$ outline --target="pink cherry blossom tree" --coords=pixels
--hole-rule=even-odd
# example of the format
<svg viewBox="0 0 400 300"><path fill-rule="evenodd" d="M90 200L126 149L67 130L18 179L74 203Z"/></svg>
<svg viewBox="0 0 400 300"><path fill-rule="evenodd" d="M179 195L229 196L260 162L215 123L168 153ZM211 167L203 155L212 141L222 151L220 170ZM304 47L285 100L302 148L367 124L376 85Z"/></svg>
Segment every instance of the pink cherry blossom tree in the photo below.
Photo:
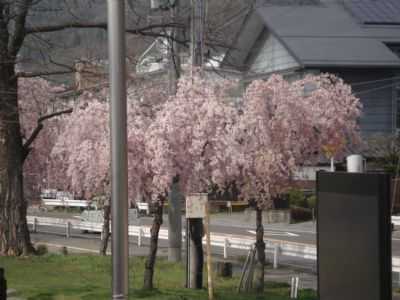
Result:
<svg viewBox="0 0 400 300"><path fill-rule="evenodd" d="M232 102L233 96L229 93L235 82L226 80L216 81L201 77L198 73L192 76L185 76L179 81L177 94L166 102L159 111L154 122L149 128L148 149L152 155L151 166L154 173L153 185L157 193L164 193L168 188L175 177L179 176L180 187L184 194L208 191L212 184L225 185L227 177L232 173L229 153L224 150L228 148L228 140L227 136L231 135L234 123L237 117L237 112Z"/></svg>
<svg viewBox="0 0 400 300"><path fill-rule="evenodd" d="M24 194L27 199L32 200L38 200L41 188L45 187L46 171L51 150L55 143L57 134L61 124L59 116L70 113L73 111L66 107L57 106L55 100L59 92L62 92L65 88L62 86L57 86L51 85L47 80L35 78L37 79L19 79L19 100L21 129L24 145L24 163L23 167L24 183Z"/></svg>
<svg viewBox="0 0 400 300"><path fill-rule="evenodd" d="M229 169L231 165L227 142L237 116L230 92L235 83L227 80L216 81L202 76L195 72L193 76L185 76L180 79L176 96L171 97L158 112L155 120L149 128L148 137L148 149L152 158L150 162L153 173L153 186L156 190L154 194L165 194L173 181L178 182L181 191L186 195L195 192L208 192L215 183L222 188L227 182L228 175L232 173ZM202 235L203 230L201 220L192 219L190 223L192 258L192 277L193 281L189 286L201 288L202 284L202 268L203 264Z"/></svg>
<svg viewBox="0 0 400 300"><path fill-rule="evenodd" d="M330 155L343 155L349 142L357 144L360 140L357 119L360 115L361 107L359 101L351 92L351 88L340 79L332 75L324 74L318 76L307 76L301 80L291 83L276 75L272 76L266 81L258 80L249 85L244 95L242 113L236 125L231 146L235 157L233 161L236 166L231 168L241 171L236 180L240 187L242 197L254 203L256 211L256 245L260 269L259 269L257 290L262 291L264 286L265 244L263 239L262 210L271 205L273 197L283 192L289 185L294 171L300 166L308 162L315 162L327 148L332 150Z"/></svg>
<svg viewBox="0 0 400 300"><path fill-rule="evenodd" d="M56 142L52 150L52 155L53 163L51 173L53 176L52 180L57 183L57 186L66 190L70 190L82 197L89 199L96 195L107 193L106 192L109 180L109 141L108 106L104 99L99 98L97 95L85 92L79 98L74 108L74 112L67 118L65 118L62 131L59 134Z"/></svg>
<svg viewBox="0 0 400 300"><path fill-rule="evenodd" d="M102 199L101 205L104 211L103 238L100 248L100 253L105 255L110 234L110 163L109 105L107 101L107 90L95 93L84 92L78 99L73 114L65 120L62 131L59 135L57 142L52 151L53 173L60 177L52 179L60 186L84 197L90 199ZM147 131L155 115L162 93L155 94L154 90L148 90L139 97L135 94L131 94L128 99L128 178L129 198L132 202L141 196L148 201L153 198L162 199L151 194L156 190L152 187L152 172L149 162L151 160L150 153L146 151L146 141ZM162 202L155 202L156 211L152 229L152 235L150 251L148 261L154 261L157 248L158 234L162 221Z"/></svg>

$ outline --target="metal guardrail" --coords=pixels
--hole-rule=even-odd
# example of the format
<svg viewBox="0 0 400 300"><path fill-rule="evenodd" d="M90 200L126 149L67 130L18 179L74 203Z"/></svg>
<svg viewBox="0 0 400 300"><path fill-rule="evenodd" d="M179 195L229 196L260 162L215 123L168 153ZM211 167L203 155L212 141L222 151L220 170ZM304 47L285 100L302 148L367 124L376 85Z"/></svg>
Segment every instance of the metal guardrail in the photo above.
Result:
<svg viewBox="0 0 400 300"><path fill-rule="evenodd" d="M266 240L266 253L272 255L274 268L278 268L280 255L306 259L315 261L317 258L317 251L315 245L291 242L272 240ZM28 224L32 224L32 232L39 232L39 226L50 226L64 228L66 237L71 237L71 229L102 233L102 223L89 222L80 220L27 216ZM254 247L255 238L243 235L237 235L217 233L211 233L211 246L222 248L222 254L225 259L229 258L230 250L234 249L243 250L248 250ZM143 238L151 238L150 226L143 226L129 225L128 231L130 236L136 236L138 246L143 246ZM400 257L393 257L392 262L392 268L393 272L400 273ZM168 229L161 228L159 232L159 239L168 240ZM185 238L185 232L183 232L183 238ZM205 240L202 242L205 244Z"/></svg>
<svg viewBox="0 0 400 300"><path fill-rule="evenodd" d="M42 199L44 206L52 206L71 207L81 207L83 208L94 207L90 201L86 200L63 199L49 199L46 198Z"/></svg>
<svg viewBox="0 0 400 300"><path fill-rule="evenodd" d="M28 224L32 225L32 232L39 232L39 226L51 226L65 229L65 237L72 237L71 229L102 233L102 223L89 222L81 220L52 218L46 217L40 217L28 216L27 218ZM211 233L211 246L222 248L222 255L226 260L229 256L229 250L231 249L248 250L254 246L255 240L254 238L243 236L238 236L226 234L219 234ZM138 246L142 246L143 242L143 238L151 238L150 227L148 226L141 226L129 225L128 231L130 236L135 236L137 239ZM287 252L284 248L280 247L275 243L266 241L266 253L272 254L274 259L274 266L278 268L278 261L279 253L283 254ZM168 239L168 230L161 228L159 234L159 238L166 240ZM183 232L183 238L185 238L185 232ZM293 252L292 255L296 256ZM205 240L203 242L205 245Z"/></svg>

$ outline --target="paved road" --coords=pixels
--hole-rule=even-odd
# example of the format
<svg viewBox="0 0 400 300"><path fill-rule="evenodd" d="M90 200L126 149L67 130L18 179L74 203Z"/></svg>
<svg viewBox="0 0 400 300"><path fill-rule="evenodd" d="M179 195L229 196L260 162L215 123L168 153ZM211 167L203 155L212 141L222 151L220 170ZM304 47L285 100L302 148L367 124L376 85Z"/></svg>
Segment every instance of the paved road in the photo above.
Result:
<svg viewBox="0 0 400 300"><path fill-rule="evenodd" d="M99 248L99 242L100 234L87 233L83 233L79 230L72 230L70 239L65 238L65 228L40 225L38 229L39 233L32 233L32 240L37 243L45 243L56 248L63 246L67 246L74 251L81 252L86 249L90 252L97 253ZM288 257L280 255L279 260L280 264L306 270L315 273L316 269L316 262L312 260L306 260L294 257ZM231 235L246 236L252 236L255 240L255 236L251 231L251 227L247 228L232 227L217 225L213 225L210 230L214 233ZM143 247L137 247L137 237L130 236L130 255L147 255L147 251L146 247L149 243L149 239L143 237L142 242ZM287 236L286 232L278 230L270 230L266 232L278 240L283 237L288 237L293 241L294 238L298 239L302 236L300 232L295 236ZM229 248L228 253L229 259L237 260L238 256L244 258L247 254L246 250L235 249ZM167 255L167 251L168 244L166 240L160 239L159 243L160 247L159 255ZM212 247L213 256L223 258L223 247ZM151 225L152 219L150 218L140 218L138 225ZM272 253L267 253L267 259L272 262L273 258ZM163 227L166 228L168 224L164 224Z"/></svg>
<svg viewBox="0 0 400 300"><path fill-rule="evenodd" d="M296 243L316 245L316 224L313 222L304 222L306 223L294 224L265 224L264 226L265 240L289 242ZM255 229L254 220L249 219L244 213L235 213L231 215L225 214L216 214L211 216L211 231L216 233L223 234L247 236L255 237ZM396 227L392 239L392 256L400 256L400 226ZM39 213L38 216L48 216L60 218L72 218L75 214L61 213ZM137 220L137 225L151 225L152 221L152 217L142 217ZM167 216L164 216L163 228L168 228L168 223ZM183 228L185 224L183 219Z"/></svg>

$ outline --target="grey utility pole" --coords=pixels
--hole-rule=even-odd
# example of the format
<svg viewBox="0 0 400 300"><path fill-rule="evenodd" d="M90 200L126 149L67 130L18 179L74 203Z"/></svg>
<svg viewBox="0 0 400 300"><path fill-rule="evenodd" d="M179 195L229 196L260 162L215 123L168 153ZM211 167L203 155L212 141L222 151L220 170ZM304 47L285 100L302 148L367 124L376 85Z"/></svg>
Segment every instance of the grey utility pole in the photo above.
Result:
<svg viewBox="0 0 400 300"><path fill-rule="evenodd" d="M204 261L202 244L203 230L203 223L201 218L189 218L187 226L189 227L187 232L190 242L187 246L189 252L187 260L187 271L189 275L187 287L197 289L201 289L203 285L203 265ZM192 68L202 68L204 60L205 25L206 13L206 0L192 0L191 29L191 50Z"/></svg>
<svg viewBox="0 0 400 300"><path fill-rule="evenodd" d="M182 242L182 196L179 190L179 176L176 176L171 185L168 200L169 200L168 215L168 229L169 237L168 241L169 245L168 250L168 261L175 262L181 262ZM183 29L179 28L173 28L171 34L173 39L169 41L169 55L170 53L168 73L169 77L169 92L171 96L176 95L178 81L180 77L181 73L180 47L179 43L175 42L174 39L181 39L183 35ZM172 22L176 22L180 15L180 0L176 0L173 7L171 9L171 16Z"/></svg>
<svg viewBox="0 0 400 300"><path fill-rule="evenodd" d="M191 50L192 66L197 67L202 67L204 60L204 54L205 32L206 10L206 0L192 0L192 7L191 30L191 35L192 33L191 39L192 43L191 44Z"/></svg>
<svg viewBox="0 0 400 300"><path fill-rule="evenodd" d="M126 72L125 49L126 45L125 38L125 13L124 0L108 0L108 28L109 58L110 70L109 70L111 107L110 111L111 139L111 166L112 188L112 198L111 202L112 214L112 300L128 300L128 213L127 178L127 110L126 83Z"/></svg>

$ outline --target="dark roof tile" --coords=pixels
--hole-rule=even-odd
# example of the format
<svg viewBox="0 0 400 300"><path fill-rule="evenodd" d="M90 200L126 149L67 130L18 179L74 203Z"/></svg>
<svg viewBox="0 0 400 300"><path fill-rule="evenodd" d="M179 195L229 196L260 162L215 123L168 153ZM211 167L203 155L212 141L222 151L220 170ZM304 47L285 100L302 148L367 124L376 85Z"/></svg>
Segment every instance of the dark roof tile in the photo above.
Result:
<svg viewBox="0 0 400 300"><path fill-rule="evenodd" d="M400 4L398 0L382 0L378 1L368 0L354 0L352 1L345 1L344 4L349 11L362 23L367 24L384 24L388 25L393 24L400 24Z"/></svg>

